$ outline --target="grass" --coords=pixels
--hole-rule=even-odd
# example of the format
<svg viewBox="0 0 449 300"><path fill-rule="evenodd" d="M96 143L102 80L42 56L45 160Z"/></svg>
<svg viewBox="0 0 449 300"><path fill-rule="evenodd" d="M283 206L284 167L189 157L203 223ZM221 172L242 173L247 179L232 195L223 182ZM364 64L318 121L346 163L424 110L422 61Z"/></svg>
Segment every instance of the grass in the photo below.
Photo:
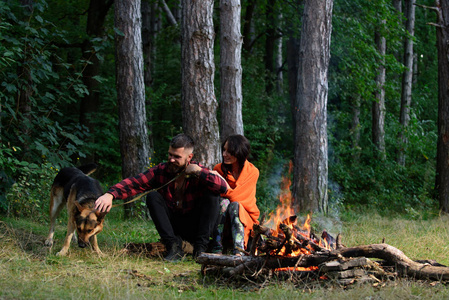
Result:
<svg viewBox="0 0 449 300"><path fill-rule="evenodd" d="M449 298L449 289L443 282L428 282L409 279L400 279L377 285L365 284L341 287L335 284L309 284L273 278L264 282L257 282L247 279L231 280L227 278L201 275L199 266L190 257L179 263L165 263L163 259L124 254L121 250L126 242L154 242L158 240L158 236L151 221L122 221L119 214L110 213L107 218L105 229L98 237L100 248L107 255L100 257L86 249L80 249L72 244L68 257L58 257L54 254L60 250L65 232L65 224L63 219L58 223L55 234L56 242L51 252L43 244L49 225L22 219L5 218L0 223L0 299L84 299L88 298L103 299L180 299L328 299L445 299ZM449 265L448 249L449 245L448 217L438 217L428 220L409 220L398 218L387 218L367 213L365 214L346 214L338 224L338 231L343 235L343 243L348 246L385 242L401 250L412 259L434 259L442 264Z"/></svg>

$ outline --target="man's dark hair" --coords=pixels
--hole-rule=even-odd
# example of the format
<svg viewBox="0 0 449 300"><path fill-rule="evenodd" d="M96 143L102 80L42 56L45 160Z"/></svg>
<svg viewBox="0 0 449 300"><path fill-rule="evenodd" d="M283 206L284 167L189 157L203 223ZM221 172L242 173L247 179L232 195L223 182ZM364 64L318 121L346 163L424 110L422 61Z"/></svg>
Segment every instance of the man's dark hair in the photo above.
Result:
<svg viewBox="0 0 449 300"><path fill-rule="evenodd" d="M185 134L181 133L172 138L171 143L170 141L170 146L175 149L181 148L192 149L193 152L193 150L195 145L193 139L189 136Z"/></svg>

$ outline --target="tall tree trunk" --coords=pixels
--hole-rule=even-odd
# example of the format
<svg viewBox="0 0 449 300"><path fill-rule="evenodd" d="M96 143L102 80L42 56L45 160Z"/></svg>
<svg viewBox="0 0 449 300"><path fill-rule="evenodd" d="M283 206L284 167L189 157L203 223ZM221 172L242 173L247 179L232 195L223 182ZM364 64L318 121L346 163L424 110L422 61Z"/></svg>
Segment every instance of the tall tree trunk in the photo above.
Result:
<svg viewBox="0 0 449 300"><path fill-rule="evenodd" d="M167 19L171 25L175 26L179 25L177 23L177 21L169 7L164 0L160 0L161 6L164 12L166 13Z"/></svg>
<svg viewBox="0 0 449 300"><path fill-rule="evenodd" d="M287 25L288 39L286 43L286 55L288 70L288 91L289 95L291 112L292 116L293 132L294 145L296 145L296 124L297 122L296 117L298 109L296 100L297 94L298 77L299 63L299 57L300 41L299 36L300 32L300 28L294 28L293 24L291 24L295 22L291 22ZM296 12L299 19L302 14L301 8L304 0L296 0Z"/></svg>
<svg viewBox="0 0 449 300"><path fill-rule="evenodd" d="M291 35L290 36L287 42L287 54L288 76L289 94L290 102L290 106L292 115L293 133L294 141L297 135L296 132L296 124L297 122L296 117L298 109L296 100L297 94L298 75L299 63L299 39ZM296 144L295 140L293 144Z"/></svg>
<svg viewBox="0 0 449 300"><path fill-rule="evenodd" d="M215 69L213 48L214 44L213 9L214 0L209 0L197 1L183 0L182 5L182 103L183 128L184 132L193 138L196 144L195 156L195 160L199 161L207 167L211 167L221 160L220 140L219 136L218 123L216 116L217 108L217 103L214 91L214 73Z"/></svg>
<svg viewBox="0 0 449 300"><path fill-rule="evenodd" d="M151 6L149 0L142 0L141 4L142 24L142 45L144 65L144 87L150 88L153 80L152 75L152 71L154 36L152 30L152 22L154 22L151 11ZM152 155L154 148L153 138L152 131L152 112L153 111L149 110L147 116L148 129L149 135L148 134L149 146L149 154ZM146 100L145 107L151 108L151 98L146 95Z"/></svg>
<svg viewBox="0 0 449 300"><path fill-rule="evenodd" d="M436 189L438 192L440 208L444 213L449 213L449 126L449 59L448 55L449 51L449 2L444 0L436 0L436 8L438 12L437 36L438 58L438 127L437 164Z"/></svg>
<svg viewBox="0 0 449 300"><path fill-rule="evenodd" d="M356 95L352 100L352 116L351 131L352 147L354 150L353 161L357 163L359 161L360 157L359 145L360 143L360 134L361 132L360 127L361 127L360 123L361 101L360 96Z"/></svg>
<svg viewBox="0 0 449 300"><path fill-rule="evenodd" d="M403 74L402 81L401 107L400 112L400 123L402 128L399 135L399 143L400 147L398 153L397 162L404 166L406 158L406 152L408 140L406 136L410 118L410 109L412 97L413 71L414 54L413 49L413 42L415 22L415 4L416 0L405 0L406 4L407 21L406 22L406 29L409 35L406 39L404 45L404 64L406 68Z"/></svg>
<svg viewBox="0 0 449 300"><path fill-rule="evenodd" d="M116 72L117 94L119 110L120 143L120 147L122 158L122 174L123 178L133 176L143 171L148 162L149 154L149 146L145 105L145 95L143 75L143 57L141 31L141 4L140 0L115 0L115 26L123 34L116 34ZM135 215L132 204L125 206L125 219Z"/></svg>
<svg viewBox="0 0 449 300"><path fill-rule="evenodd" d="M162 27L162 23L160 10L157 1L148 0L150 1L150 9L151 13L150 18L151 18L150 27L150 32L151 36L150 38L153 42L151 52L152 50L151 57L152 63L151 64L152 68L151 69L151 73L154 74L156 73L157 64L152 62L155 62L156 62L158 50L156 47L156 40L158 36L158 33L161 31Z"/></svg>
<svg viewBox="0 0 449 300"><path fill-rule="evenodd" d="M86 66L83 72L83 82L89 92L81 99L80 110L80 124L85 126L88 128L90 135L89 140L92 144L96 141L94 135L96 124L96 118L94 117L99 108L100 100L99 82L95 79L100 73L101 63L94 48L90 40L86 39L83 44L82 49L82 54L84 61L89 62ZM91 0L89 4L86 28L86 32L89 38L103 37L104 33L104 24L106 16L113 2L108 0ZM96 161L95 153L91 153L82 161L87 162Z"/></svg>
<svg viewBox="0 0 449 300"><path fill-rule="evenodd" d="M300 44L297 97L296 132L294 162L293 196L300 211L313 211L326 212L328 199L327 187L328 183L328 154L327 121L328 73L332 24L332 16L333 0L305 0Z"/></svg>
<svg viewBox="0 0 449 300"><path fill-rule="evenodd" d="M393 0L393 7L399 12L397 13L402 13L402 0Z"/></svg>
<svg viewBox="0 0 449 300"><path fill-rule="evenodd" d="M150 2L150 0L142 0L141 4L142 24L142 37L143 45L144 67L144 81L146 88L152 85L153 78L152 77L152 69L153 59L152 54L154 42L152 28L154 20L152 17L152 12Z"/></svg>
<svg viewBox="0 0 449 300"><path fill-rule="evenodd" d="M253 16L256 5L256 0L248 0L247 3L244 20L243 25L243 49L249 52L251 51L252 43L252 34L251 36L252 20Z"/></svg>
<svg viewBox="0 0 449 300"><path fill-rule="evenodd" d="M182 14L181 1L182 0L176 0L175 3L174 7L172 8L173 12L173 14L178 23L182 22L181 21Z"/></svg>
<svg viewBox="0 0 449 300"><path fill-rule="evenodd" d="M235 134L244 134L242 114L242 72L241 61L242 39L240 31L240 19L241 9L240 0L220 0L220 31L221 35L220 42L220 69L221 75L220 79L221 83L221 97L220 101L221 107L221 138L224 139L230 135Z"/></svg>
<svg viewBox="0 0 449 300"><path fill-rule="evenodd" d="M283 74L282 70L283 62L283 39L284 38L280 37L276 40L276 57L275 61L276 79L276 90L278 95L282 95L283 93ZM279 22L283 21L282 20L282 13L279 13L278 18Z"/></svg>
<svg viewBox="0 0 449 300"><path fill-rule="evenodd" d="M276 0L268 0L267 4L266 15L266 26L265 49L265 61L266 83L266 92L269 96L273 90L274 73L275 75L274 68L274 53L275 45L276 21L275 6Z"/></svg>
<svg viewBox="0 0 449 300"><path fill-rule="evenodd" d="M380 31L376 31L375 36L376 43L381 60L379 63L378 72L376 78L377 90L376 88L375 97L376 101L373 101L372 106L372 140L375 147L376 156L383 160L386 158L385 145L385 130L384 126L385 120L385 78L386 74L385 65L386 43L385 37L381 36ZM385 25L387 21L383 20L381 22L381 26Z"/></svg>
<svg viewBox="0 0 449 300"><path fill-rule="evenodd" d="M33 96L34 84L31 75L31 70L30 61L32 60L30 52L32 46L25 42L22 52L22 56L21 63L17 70L18 76L21 80L19 86L17 98L17 110L16 114L23 125L19 127L21 139L21 147L26 158L28 159L29 144L31 139L31 117L32 108L31 97ZM20 2L24 10L24 22L28 23L30 18L32 17L34 2L33 0L21 0Z"/></svg>

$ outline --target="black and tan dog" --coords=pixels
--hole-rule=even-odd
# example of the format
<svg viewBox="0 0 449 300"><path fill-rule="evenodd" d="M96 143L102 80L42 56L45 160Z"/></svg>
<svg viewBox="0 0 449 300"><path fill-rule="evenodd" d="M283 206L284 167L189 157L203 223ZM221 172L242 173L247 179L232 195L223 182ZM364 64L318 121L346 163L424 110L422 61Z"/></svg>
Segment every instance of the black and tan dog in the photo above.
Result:
<svg viewBox="0 0 449 300"><path fill-rule="evenodd" d="M94 164L90 164L77 168L71 168L69 167L61 169L55 178L51 189L50 206L50 215L51 221L49 233L44 245L53 246L53 240L55 221L63 207L67 204L68 216L67 233L62 250L56 254L62 256L67 254L71 240L76 230L78 238L78 243L79 247L83 248L90 244L95 252L102 254L98 246L96 234L102 231L103 227L105 213L100 212L94 208L95 200L104 193L98 181L88 176L94 172L97 166Z"/></svg>

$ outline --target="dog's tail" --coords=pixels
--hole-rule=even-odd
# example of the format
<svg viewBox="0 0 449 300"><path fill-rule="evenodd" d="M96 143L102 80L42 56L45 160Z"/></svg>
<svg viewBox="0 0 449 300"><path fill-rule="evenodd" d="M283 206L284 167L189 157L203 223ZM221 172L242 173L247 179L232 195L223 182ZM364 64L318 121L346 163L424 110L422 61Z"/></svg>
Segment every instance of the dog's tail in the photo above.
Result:
<svg viewBox="0 0 449 300"><path fill-rule="evenodd" d="M98 166L94 163L90 163L85 165L77 167L80 171L81 170L84 174L89 175L95 172Z"/></svg>

